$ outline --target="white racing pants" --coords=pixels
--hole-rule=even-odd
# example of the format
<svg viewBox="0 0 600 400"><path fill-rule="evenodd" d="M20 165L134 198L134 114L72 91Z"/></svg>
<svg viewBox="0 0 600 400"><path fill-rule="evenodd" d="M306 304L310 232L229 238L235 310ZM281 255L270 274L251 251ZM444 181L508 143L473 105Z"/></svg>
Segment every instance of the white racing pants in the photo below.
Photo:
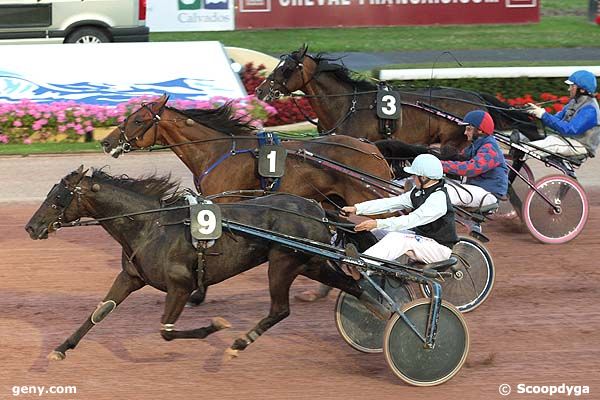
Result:
<svg viewBox="0 0 600 400"><path fill-rule="evenodd" d="M371 232L380 240L363 253L367 255L387 260L394 260L406 253L411 258L424 263L429 263L447 260L451 255L451 249L438 243L433 239L417 235L412 231L391 232L381 229L376 229Z"/></svg>
<svg viewBox="0 0 600 400"><path fill-rule="evenodd" d="M451 202L454 205L472 208L478 208L495 204L499 201L495 196L479 186L467 184L461 184L452 182L448 182L445 186Z"/></svg>
<svg viewBox="0 0 600 400"><path fill-rule="evenodd" d="M562 155L567 157L577 155L587 155L587 149L580 142L573 138L564 137L551 134L544 139L535 141L527 142L530 144L544 149L551 153ZM542 151L536 150L535 153L544 158L550 154Z"/></svg>

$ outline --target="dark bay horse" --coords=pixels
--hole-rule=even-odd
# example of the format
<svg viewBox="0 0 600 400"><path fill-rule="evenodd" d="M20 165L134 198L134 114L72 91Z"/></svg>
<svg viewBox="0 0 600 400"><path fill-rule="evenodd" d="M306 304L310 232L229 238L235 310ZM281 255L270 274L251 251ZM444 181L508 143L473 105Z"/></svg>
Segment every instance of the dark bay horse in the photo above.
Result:
<svg viewBox="0 0 600 400"><path fill-rule="evenodd" d="M318 127L321 132L334 132L355 137L364 137L373 142L385 138L380 131L375 105L377 86L369 81L353 79L349 71L342 65L321 55L312 56L307 54L307 47L303 46L299 50L283 56L280 63L256 90L257 97L267 101L300 90L306 95L318 118ZM415 106L417 101L432 105L439 109L460 117L475 109L488 110L494 119L497 129L502 130L517 128L526 133L531 130L538 131L526 113L510 109L509 105L501 102L491 95L472 92L454 88L435 88L427 89L403 88L397 90L401 93L402 108L402 117L389 137L411 144L426 144L439 143L443 146L450 146L460 149L466 145L464 127Z"/></svg>
<svg viewBox="0 0 600 400"><path fill-rule="evenodd" d="M262 189L257 170L257 159L253 151L259 147L255 128L233 117L231 108L227 105L213 110L180 110L166 106L167 96L163 96L156 101L145 105L130 115L121 127L117 128L101 142L105 152L117 158L126 148L141 149L157 145L168 145L194 175L197 190L205 196L229 191ZM376 190L345 174L331 170L297 156L287 155L284 173L278 191L295 194L322 202L332 201L339 205L352 204L384 196L383 192ZM376 146L351 137L335 135L310 141L285 141L281 144L291 153L301 148L387 180L391 179L390 168ZM232 199L224 198L216 201L224 202Z"/></svg>
<svg viewBox="0 0 600 400"><path fill-rule="evenodd" d="M192 243L190 228L182 222L191 215L187 209L157 211L166 205L170 207L187 204L185 199L174 189L178 186L167 178L152 177L138 180L125 177L114 177L97 170L88 177L82 167L63 178L52 188L46 199L27 224L26 229L32 239L47 239L49 233L82 217L93 217L122 246L124 257L121 270L107 294L95 310L78 329L48 356L52 361L66 358L66 351L74 348L90 329L102 320L133 292L148 285L167 293L159 334L166 340L189 338L200 339L231 325L221 317L214 318L209 326L188 330L175 330L175 325L192 291L198 287L197 272L198 254ZM205 260L201 282L204 288L225 280L268 261L268 273L271 304L268 315L242 337L238 338L226 352L227 356L234 357L267 330L289 315L289 289L295 278L301 275L338 288L359 298L371 309L385 315L378 302L361 289L355 281L327 263L320 257L297 252L260 238L224 231L222 236L216 240ZM317 203L292 195L276 194L269 196L221 206L223 218L269 230L322 242L329 243L330 230L322 221L325 212ZM131 214L153 210L149 213Z"/></svg>

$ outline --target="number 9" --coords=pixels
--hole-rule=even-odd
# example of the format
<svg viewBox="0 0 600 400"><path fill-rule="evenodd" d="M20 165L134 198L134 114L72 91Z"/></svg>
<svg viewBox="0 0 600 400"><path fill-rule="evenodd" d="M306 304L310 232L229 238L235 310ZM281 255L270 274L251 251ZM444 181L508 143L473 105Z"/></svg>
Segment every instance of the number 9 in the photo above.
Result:
<svg viewBox="0 0 600 400"><path fill-rule="evenodd" d="M201 210L197 215L197 220L200 226L198 229L199 232L206 235L213 233L216 227L216 218L214 213L210 210Z"/></svg>

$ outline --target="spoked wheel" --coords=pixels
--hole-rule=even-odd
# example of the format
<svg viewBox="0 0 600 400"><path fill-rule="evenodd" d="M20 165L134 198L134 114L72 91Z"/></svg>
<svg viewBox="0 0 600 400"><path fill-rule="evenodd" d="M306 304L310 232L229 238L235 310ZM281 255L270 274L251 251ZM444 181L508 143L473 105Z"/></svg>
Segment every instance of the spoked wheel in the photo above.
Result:
<svg viewBox="0 0 600 400"><path fill-rule="evenodd" d="M440 310L437 333L433 349L427 349L419 338L398 314L394 314L386 326L384 337L384 350L386 361L396 376L410 384L418 386L431 386L440 384L452 378L460 369L466 360L469 349L469 336L466 322L460 312L450 304L444 301ZM403 311L406 316L415 326L420 334L425 338L428 317L430 308L430 299L418 299L404 306Z"/></svg>
<svg viewBox="0 0 600 400"><path fill-rule="evenodd" d="M499 207L496 213L491 218L497 217L502 218L517 218L517 213L521 210L516 210L508 199L499 201ZM515 193L519 199L524 199L530 189L528 185L519 177L517 176L511 186ZM525 162L519 171L520 174L524 177L532 184L536 181L532 170ZM511 164L512 166L512 160L507 159Z"/></svg>
<svg viewBox="0 0 600 400"><path fill-rule="evenodd" d="M360 303L355 297L344 292L340 292L336 303L335 314L335 320L338 331L344 340L353 348L359 351L367 353L379 353L383 351L383 335L387 321L379 319ZM390 277L373 276L374 281L380 285L401 307L415 298L413 291L408 284ZM370 284L365 282L366 289L374 298L380 298L379 294ZM385 279L385 283L381 282ZM385 304L385 300L381 300Z"/></svg>
<svg viewBox="0 0 600 400"><path fill-rule="evenodd" d="M523 204L523 219L530 232L535 238L544 243L555 244L565 243L575 238L583 229L588 218L589 206L585 191L577 181L565 175L554 175L543 178L534 184L538 192L531 190L527 195ZM557 209L548 204L540 194L544 195Z"/></svg>
<svg viewBox="0 0 600 400"><path fill-rule="evenodd" d="M454 270L452 277L438 277L436 280L442 285L442 298L452 304L459 310L464 313L474 310L486 300L493 287L495 276L495 271L491 255L481 243L473 239L466 237L460 237L459 241L453 248L452 255L458 259L457 265L453 266ZM420 287L422 292L426 297L430 297L430 288L423 283Z"/></svg>

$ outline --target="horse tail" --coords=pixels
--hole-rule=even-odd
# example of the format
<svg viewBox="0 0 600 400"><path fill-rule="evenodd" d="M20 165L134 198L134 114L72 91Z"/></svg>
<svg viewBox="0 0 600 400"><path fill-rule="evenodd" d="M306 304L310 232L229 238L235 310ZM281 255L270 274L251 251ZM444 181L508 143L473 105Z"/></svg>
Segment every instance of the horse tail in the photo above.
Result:
<svg viewBox="0 0 600 400"><path fill-rule="evenodd" d="M515 109L508 104L499 100L494 96L490 94L481 92L480 95L489 107L488 110L495 122L498 128L503 130L516 129L523 133L532 140L536 140L540 138L535 122L532 122L528 114L522 111Z"/></svg>
<svg viewBox="0 0 600 400"><path fill-rule="evenodd" d="M427 146L415 144L410 144L397 140L390 140L386 139L377 141L374 143L391 167L396 179L400 179L408 176L403 169L408 163L410 161L420 154L425 154L431 152Z"/></svg>
<svg viewBox="0 0 600 400"><path fill-rule="evenodd" d="M382 154L387 159L411 159L421 154L425 154L429 152L429 150L427 146L415 144L410 144L397 140L386 140L378 140L374 143Z"/></svg>

